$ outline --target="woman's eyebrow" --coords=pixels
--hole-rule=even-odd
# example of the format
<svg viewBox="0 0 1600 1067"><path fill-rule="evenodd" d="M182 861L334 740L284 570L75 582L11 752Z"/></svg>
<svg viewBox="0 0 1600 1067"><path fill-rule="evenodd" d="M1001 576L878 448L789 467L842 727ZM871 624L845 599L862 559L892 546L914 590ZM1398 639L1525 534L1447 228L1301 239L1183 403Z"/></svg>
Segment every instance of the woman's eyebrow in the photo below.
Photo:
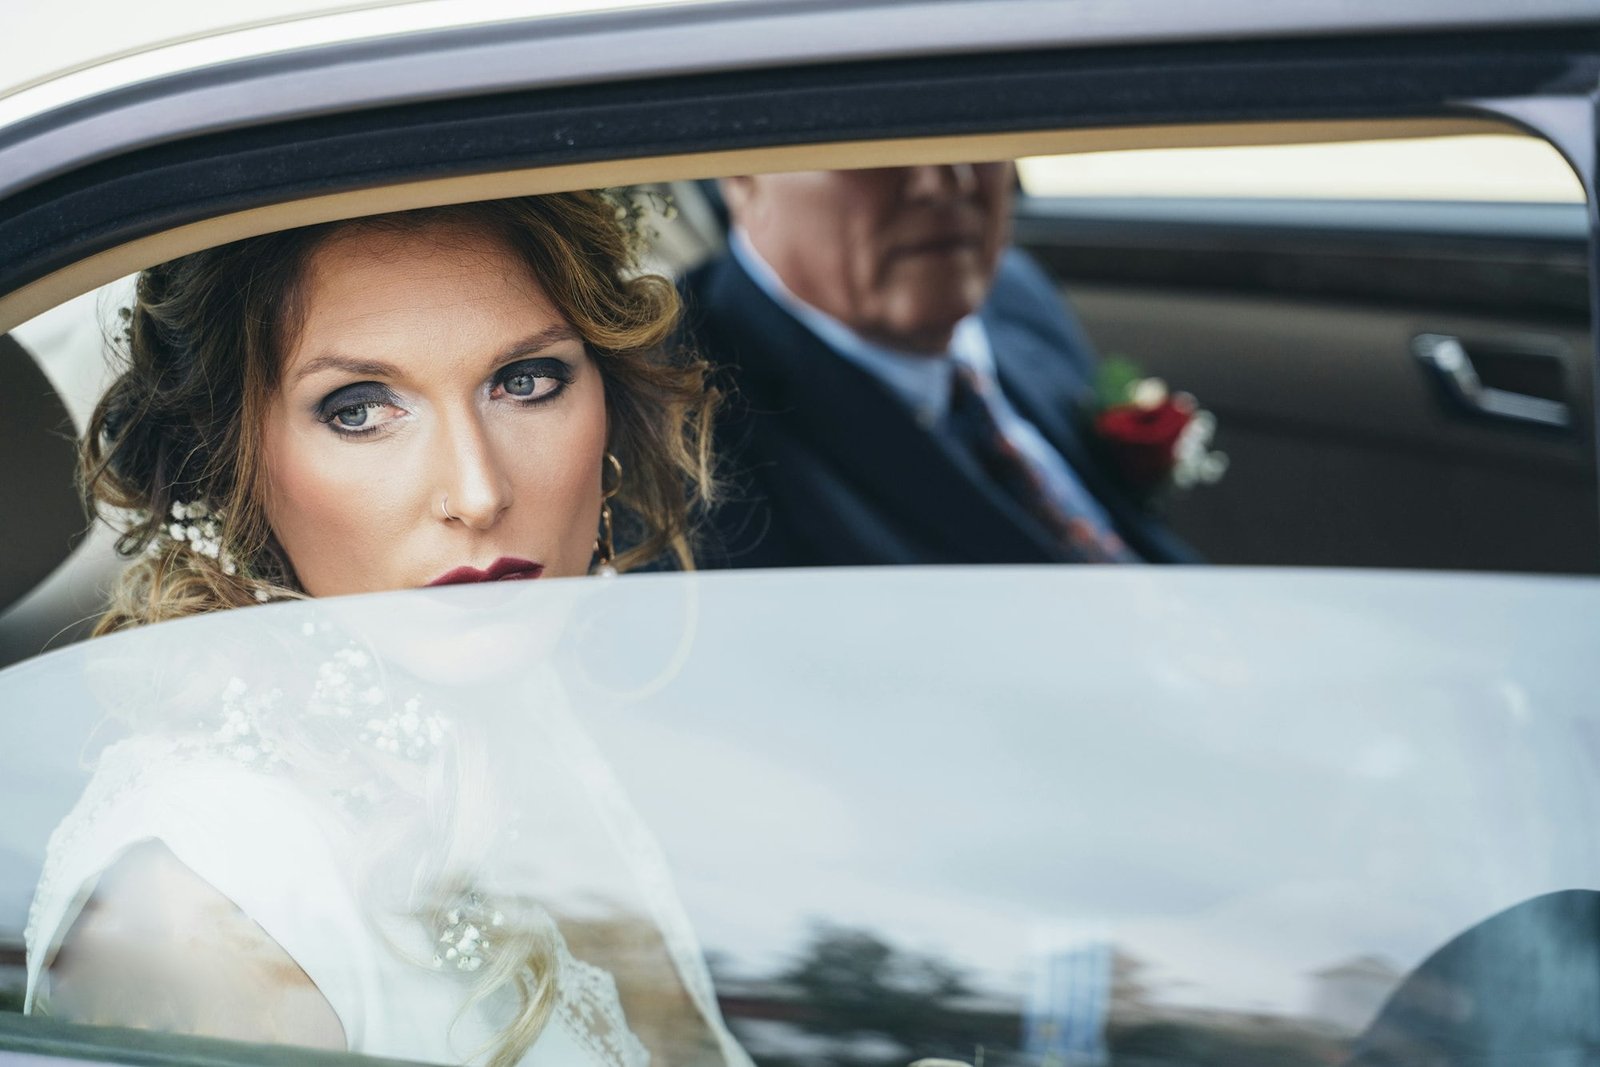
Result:
<svg viewBox="0 0 1600 1067"><path fill-rule="evenodd" d="M502 361L530 355L560 343L580 340L579 336L571 326L563 322L552 324L526 337L512 346L502 354Z"/></svg>
<svg viewBox="0 0 1600 1067"><path fill-rule="evenodd" d="M293 380L297 383L311 375L326 370L338 370L355 376L393 379L399 375L398 369L392 364L379 360L350 357L336 354L328 354L311 359L295 373Z"/></svg>

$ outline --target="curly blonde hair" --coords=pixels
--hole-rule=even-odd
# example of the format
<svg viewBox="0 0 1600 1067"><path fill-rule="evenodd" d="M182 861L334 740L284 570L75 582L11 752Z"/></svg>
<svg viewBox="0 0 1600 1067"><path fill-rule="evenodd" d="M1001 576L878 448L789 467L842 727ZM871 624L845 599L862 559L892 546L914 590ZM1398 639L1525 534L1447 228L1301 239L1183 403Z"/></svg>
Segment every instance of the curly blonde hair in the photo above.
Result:
<svg viewBox="0 0 1600 1067"><path fill-rule="evenodd" d="M669 280L639 271L627 212L612 194L577 192L431 208L332 223L251 238L170 261L142 272L128 320L123 369L92 415L81 449L81 480L91 509L125 529L117 547L132 559L94 633L304 594L268 523L263 503L262 421L298 323L303 276L311 256L331 235L354 227L406 232L442 223L479 229L501 238L523 258L554 304L584 339L604 380L610 434L609 448L628 472L614 503L622 539L615 565L621 570L670 557L681 568L692 568L692 519L713 497L710 445L712 418L718 401L703 360L672 343L681 306ZM173 504L198 501L221 514L221 553L237 562L232 569L163 535Z"/></svg>

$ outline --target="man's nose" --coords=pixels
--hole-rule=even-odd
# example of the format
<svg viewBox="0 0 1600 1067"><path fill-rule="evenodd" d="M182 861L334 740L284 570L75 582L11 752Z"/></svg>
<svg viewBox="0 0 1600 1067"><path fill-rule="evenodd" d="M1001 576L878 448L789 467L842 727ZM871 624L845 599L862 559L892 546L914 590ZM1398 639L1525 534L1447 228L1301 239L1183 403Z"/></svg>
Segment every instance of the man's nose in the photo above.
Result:
<svg viewBox="0 0 1600 1067"><path fill-rule="evenodd" d="M907 168L906 187L907 197L911 199L939 199L971 196L979 186L975 168L970 164L953 164L954 165L919 166Z"/></svg>
<svg viewBox="0 0 1600 1067"><path fill-rule="evenodd" d="M441 505L434 508L435 516L447 522L458 522L477 531L491 528L510 504L512 497L510 481L483 426L476 418L464 418L448 427L439 445L441 457L445 462L441 485Z"/></svg>

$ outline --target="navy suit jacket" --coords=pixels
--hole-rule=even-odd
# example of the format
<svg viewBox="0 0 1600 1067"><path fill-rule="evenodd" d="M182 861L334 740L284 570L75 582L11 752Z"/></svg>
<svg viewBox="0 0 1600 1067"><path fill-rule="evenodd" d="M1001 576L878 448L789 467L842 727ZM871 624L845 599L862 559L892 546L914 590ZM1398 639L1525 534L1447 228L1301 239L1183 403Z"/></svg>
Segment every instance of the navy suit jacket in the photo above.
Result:
<svg viewBox="0 0 1600 1067"><path fill-rule="evenodd" d="M970 456L919 425L910 409L874 376L837 354L766 294L730 255L691 272L684 282L687 331L700 352L716 365L729 399L716 436L728 492L699 558L711 567L1054 562L1066 558L1044 527L986 475ZM989 299L981 311L1004 394L1061 454L1110 515L1122 538L1147 561L1193 561L1193 553L1127 495L1095 460L1078 423L1084 401L1092 392L1094 361L1091 346L1040 269L1014 249L1005 256Z"/></svg>

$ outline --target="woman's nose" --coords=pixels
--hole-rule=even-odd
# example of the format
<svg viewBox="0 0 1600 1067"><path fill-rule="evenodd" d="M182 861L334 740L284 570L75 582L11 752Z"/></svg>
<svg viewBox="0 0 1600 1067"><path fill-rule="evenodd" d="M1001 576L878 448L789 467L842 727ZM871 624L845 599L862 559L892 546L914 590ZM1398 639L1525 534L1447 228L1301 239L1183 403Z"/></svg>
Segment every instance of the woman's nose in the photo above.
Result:
<svg viewBox="0 0 1600 1067"><path fill-rule="evenodd" d="M439 446L446 465L441 487L443 506L434 506L434 515L448 522L459 522L473 529L489 529L510 505L512 498L510 482L490 440L477 420L469 418L451 426Z"/></svg>

